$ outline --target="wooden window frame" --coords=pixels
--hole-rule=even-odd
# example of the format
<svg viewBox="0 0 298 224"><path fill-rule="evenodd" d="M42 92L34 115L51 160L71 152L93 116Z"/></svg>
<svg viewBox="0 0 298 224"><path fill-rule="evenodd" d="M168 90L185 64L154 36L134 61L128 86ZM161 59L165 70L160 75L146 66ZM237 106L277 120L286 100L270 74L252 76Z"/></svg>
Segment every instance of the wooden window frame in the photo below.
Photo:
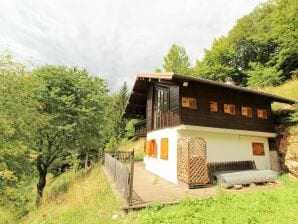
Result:
<svg viewBox="0 0 298 224"><path fill-rule="evenodd" d="M241 115L247 117L252 117L252 108L247 106L241 106Z"/></svg>
<svg viewBox="0 0 298 224"><path fill-rule="evenodd" d="M210 101L209 106L210 113L211 112L218 112L218 102L214 101Z"/></svg>
<svg viewBox="0 0 298 224"><path fill-rule="evenodd" d="M225 104L223 105L224 109L224 113L226 114L235 115L236 113L236 105L234 104ZM230 107L231 109L231 107L235 109L233 111L232 113ZM226 110L228 106L229 110Z"/></svg>
<svg viewBox="0 0 298 224"><path fill-rule="evenodd" d="M154 98L153 117L153 125L154 129L164 128L169 126L170 102L169 88L168 87L156 86L154 90Z"/></svg>
<svg viewBox="0 0 298 224"><path fill-rule="evenodd" d="M192 97L182 97L181 101L181 105L183 108L196 109L198 108L197 99Z"/></svg>
<svg viewBox="0 0 298 224"><path fill-rule="evenodd" d="M252 142L252 148L253 156L265 156L265 152L264 143L256 142Z"/></svg>
<svg viewBox="0 0 298 224"><path fill-rule="evenodd" d="M257 117L260 119L268 119L268 114L266 109L257 109Z"/></svg>
<svg viewBox="0 0 298 224"><path fill-rule="evenodd" d="M161 139L160 148L160 159L164 160L168 160L168 153L169 149L168 138L163 138Z"/></svg>

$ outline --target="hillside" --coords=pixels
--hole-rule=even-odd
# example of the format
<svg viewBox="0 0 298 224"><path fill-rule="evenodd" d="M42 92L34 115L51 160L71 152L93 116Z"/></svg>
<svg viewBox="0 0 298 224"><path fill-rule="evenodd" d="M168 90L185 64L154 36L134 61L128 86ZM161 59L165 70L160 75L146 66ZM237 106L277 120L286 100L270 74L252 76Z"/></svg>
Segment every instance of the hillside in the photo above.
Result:
<svg viewBox="0 0 298 224"><path fill-rule="evenodd" d="M21 220L20 224L37 224L41 223L48 224L90 224L95 223L120 223L119 220L112 220L112 216L114 212L119 210L119 205L114 195L113 194L101 167L97 166L86 172L88 173L83 172L76 174L70 171L63 174L51 180L46 188L43 205L39 209L35 209L30 212L28 216Z"/></svg>

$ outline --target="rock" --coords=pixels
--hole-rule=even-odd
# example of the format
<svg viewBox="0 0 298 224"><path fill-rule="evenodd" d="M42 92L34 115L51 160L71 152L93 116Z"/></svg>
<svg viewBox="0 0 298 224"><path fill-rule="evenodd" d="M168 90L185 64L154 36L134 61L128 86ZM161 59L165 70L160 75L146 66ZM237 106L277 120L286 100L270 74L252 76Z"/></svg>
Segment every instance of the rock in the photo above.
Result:
<svg viewBox="0 0 298 224"><path fill-rule="evenodd" d="M256 186L256 184L254 183L250 183L249 186L251 188L255 188Z"/></svg>
<svg viewBox="0 0 298 224"><path fill-rule="evenodd" d="M243 188L244 187L240 184L241 185L235 185L234 184L233 189L239 190Z"/></svg>

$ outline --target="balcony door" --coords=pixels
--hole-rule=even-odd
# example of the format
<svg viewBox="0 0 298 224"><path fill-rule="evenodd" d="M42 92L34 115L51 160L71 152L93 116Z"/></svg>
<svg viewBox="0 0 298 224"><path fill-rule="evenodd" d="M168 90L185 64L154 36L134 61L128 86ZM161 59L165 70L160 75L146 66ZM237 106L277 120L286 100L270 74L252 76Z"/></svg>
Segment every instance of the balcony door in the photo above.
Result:
<svg viewBox="0 0 298 224"><path fill-rule="evenodd" d="M169 126L169 89L166 87L162 87L156 86L154 90L154 129L164 128Z"/></svg>

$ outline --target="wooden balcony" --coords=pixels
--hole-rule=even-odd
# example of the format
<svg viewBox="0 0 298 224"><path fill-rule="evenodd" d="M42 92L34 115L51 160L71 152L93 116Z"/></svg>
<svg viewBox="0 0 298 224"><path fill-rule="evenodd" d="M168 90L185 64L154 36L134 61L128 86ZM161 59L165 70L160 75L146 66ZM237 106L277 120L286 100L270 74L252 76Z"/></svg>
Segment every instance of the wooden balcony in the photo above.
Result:
<svg viewBox="0 0 298 224"><path fill-rule="evenodd" d="M143 120L141 121L136 124L135 125L135 136L140 137L145 137L147 133L146 122L146 120Z"/></svg>

